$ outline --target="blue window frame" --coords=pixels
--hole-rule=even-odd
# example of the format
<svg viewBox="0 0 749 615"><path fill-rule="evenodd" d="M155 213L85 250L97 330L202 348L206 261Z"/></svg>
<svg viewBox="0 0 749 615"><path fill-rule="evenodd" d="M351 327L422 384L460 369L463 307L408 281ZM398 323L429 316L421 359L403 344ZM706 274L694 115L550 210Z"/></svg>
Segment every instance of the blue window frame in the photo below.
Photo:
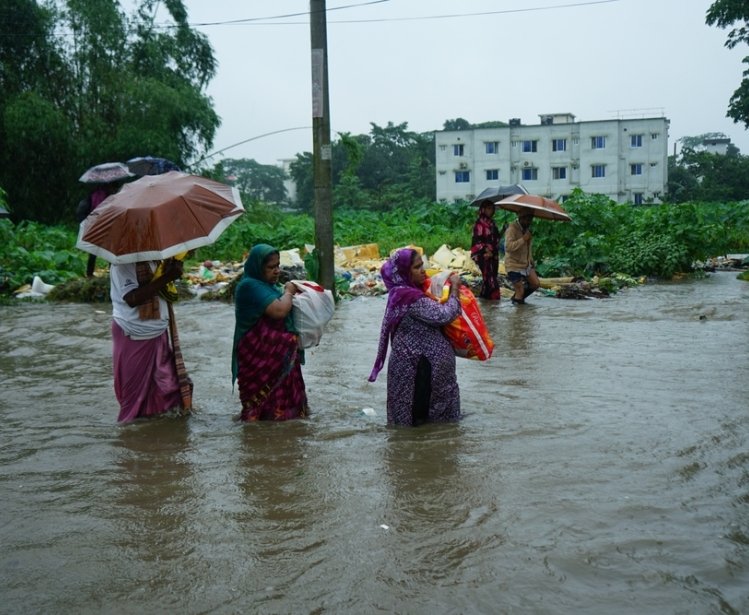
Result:
<svg viewBox="0 0 749 615"><path fill-rule="evenodd" d="M567 151L567 138L560 138L558 139L552 139L552 151L556 152L559 151Z"/></svg>
<svg viewBox="0 0 749 615"><path fill-rule="evenodd" d="M560 167L552 167L552 179L557 180L563 180L567 178L567 166L562 166Z"/></svg>
<svg viewBox="0 0 749 615"><path fill-rule="evenodd" d="M538 140L523 140L522 143L522 152L537 152L537 148Z"/></svg>
<svg viewBox="0 0 749 615"><path fill-rule="evenodd" d="M486 180L492 181L493 180L498 180L499 178L499 170L497 169L487 169L486 172Z"/></svg>
<svg viewBox="0 0 749 615"><path fill-rule="evenodd" d="M454 144L453 147L453 155L456 156L463 156L464 154L464 145L462 144Z"/></svg>
<svg viewBox="0 0 749 615"><path fill-rule="evenodd" d="M597 164L591 166L591 176L594 178L601 178L605 177L606 165L604 164Z"/></svg>
<svg viewBox="0 0 749 615"><path fill-rule="evenodd" d="M497 154L499 150L499 142L495 141L493 142L485 142L485 153L488 154Z"/></svg>
<svg viewBox="0 0 749 615"><path fill-rule="evenodd" d="M466 183L470 182L470 171L455 171L455 183Z"/></svg>
<svg viewBox="0 0 749 615"><path fill-rule="evenodd" d="M538 179L538 169L534 167L529 167L531 168L526 168L522 169L521 174L523 181L532 181Z"/></svg>
<svg viewBox="0 0 749 615"><path fill-rule="evenodd" d="M595 136L591 138L591 149L604 149L606 145L606 137L602 136Z"/></svg>
<svg viewBox="0 0 749 615"><path fill-rule="evenodd" d="M640 163L635 163L630 165L630 171L631 175L635 176L644 174L643 173L643 165Z"/></svg>
<svg viewBox="0 0 749 615"><path fill-rule="evenodd" d="M644 201L643 200L643 193L637 192L633 194L633 201L635 205L642 205Z"/></svg>
<svg viewBox="0 0 749 615"><path fill-rule="evenodd" d="M634 148L638 148L642 147L643 134L634 134L630 136L630 147Z"/></svg>

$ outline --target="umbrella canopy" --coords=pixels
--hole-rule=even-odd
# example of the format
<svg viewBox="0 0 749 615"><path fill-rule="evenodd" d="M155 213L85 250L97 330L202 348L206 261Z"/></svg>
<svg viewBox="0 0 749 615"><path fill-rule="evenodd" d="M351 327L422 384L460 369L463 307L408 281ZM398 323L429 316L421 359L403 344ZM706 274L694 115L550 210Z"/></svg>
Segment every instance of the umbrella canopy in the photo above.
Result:
<svg viewBox="0 0 749 615"><path fill-rule="evenodd" d="M528 194L527 190L520 183L506 186L490 187L483 190L479 195L475 197L471 203L473 205L479 205L484 201L489 200L493 202L517 194Z"/></svg>
<svg viewBox="0 0 749 615"><path fill-rule="evenodd" d="M536 217L552 220L563 221L571 221L571 217L564 210L556 201L540 196L528 194L516 194L495 202L499 208L515 212L529 211Z"/></svg>
<svg viewBox="0 0 749 615"><path fill-rule="evenodd" d="M10 212L6 209L4 207L0 206L0 218L8 217L10 216Z"/></svg>
<svg viewBox="0 0 749 615"><path fill-rule="evenodd" d="M161 175L147 176L127 184L118 192L107 198L81 223L76 246L80 249L100 257L114 264L166 259L186 251L214 243L225 229L244 212L239 193L235 188L207 178L172 171Z"/></svg>
<svg viewBox="0 0 749 615"><path fill-rule="evenodd" d="M135 175L131 173L127 166L119 162L110 162L92 166L79 178L79 182L91 184L105 184L120 181L134 177Z"/></svg>
<svg viewBox="0 0 749 615"><path fill-rule="evenodd" d="M130 172L138 176L153 175L157 175L171 171L180 171L181 169L173 162L168 159L150 156L143 156L130 159L126 163Z"/></svg>

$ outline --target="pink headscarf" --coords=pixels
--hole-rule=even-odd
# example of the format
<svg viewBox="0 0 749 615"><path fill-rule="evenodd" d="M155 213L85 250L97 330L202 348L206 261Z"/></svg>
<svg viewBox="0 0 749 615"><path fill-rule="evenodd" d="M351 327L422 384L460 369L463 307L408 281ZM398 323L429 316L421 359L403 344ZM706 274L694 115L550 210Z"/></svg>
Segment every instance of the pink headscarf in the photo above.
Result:
<svg viewBox="0 0 749 615"><path fill-rule="evenodd" d="M388 344L395 330L412 303L427 295L411 279L411 268L415 250L408 248L403 248L394 253L389 260L384 263L381 269L381 275L388 293L387 304L381 328L377 357L372 371L368 379L370 382L374 382L383 367L387 352Z"/></svg>

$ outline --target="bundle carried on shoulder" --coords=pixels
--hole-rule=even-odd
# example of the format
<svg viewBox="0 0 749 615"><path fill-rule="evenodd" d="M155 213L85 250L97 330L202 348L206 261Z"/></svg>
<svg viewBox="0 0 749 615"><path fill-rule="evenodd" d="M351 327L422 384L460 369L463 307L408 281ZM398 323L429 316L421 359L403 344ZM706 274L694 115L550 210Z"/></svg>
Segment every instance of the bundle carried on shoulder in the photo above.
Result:
<svg viewBox="0 0 749 615"><path fill-rule="evenodd" d="M449 324L443 327L443 332L450 342L454 350L456 356L484 361L491 357L494 347L494 343L488 331L479 306L474 294L467 286L462 285L459 294L462 311L460 315ZM450 290L449 280L450 271L443 271L432 277L429 281L429 292L442 303L448 301Z"/></svg>
<svg viewBox="0 0 749 615"><path fill-rule="evenodd" d="M304 349L319 345L325 327L332 317L335 309L335 302L332 292L314 282L303 280L291 280L300 291L292 296L292 315L294 326L299 334L299 347Z"/></svg>

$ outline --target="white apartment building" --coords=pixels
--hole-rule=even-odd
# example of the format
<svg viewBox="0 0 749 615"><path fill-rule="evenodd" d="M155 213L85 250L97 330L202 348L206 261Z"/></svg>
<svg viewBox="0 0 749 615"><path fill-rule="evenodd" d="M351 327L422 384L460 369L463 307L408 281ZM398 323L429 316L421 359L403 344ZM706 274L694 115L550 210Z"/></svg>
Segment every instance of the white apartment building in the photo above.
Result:
<svg viewBox="0 0 749 615"><path fill-rule="evenodd" d="M520 183L531 193L550 197L562 201L577 187L588 193L601 193L618 202L644 203L657 202L666 193L669 119L657 117L576 122L573 113L540 115L540 124L522 125L519 119L512 119L505 127L435 132L436 164L436 195L438 200L452 202L472 199L487 187Z"/></svg>

